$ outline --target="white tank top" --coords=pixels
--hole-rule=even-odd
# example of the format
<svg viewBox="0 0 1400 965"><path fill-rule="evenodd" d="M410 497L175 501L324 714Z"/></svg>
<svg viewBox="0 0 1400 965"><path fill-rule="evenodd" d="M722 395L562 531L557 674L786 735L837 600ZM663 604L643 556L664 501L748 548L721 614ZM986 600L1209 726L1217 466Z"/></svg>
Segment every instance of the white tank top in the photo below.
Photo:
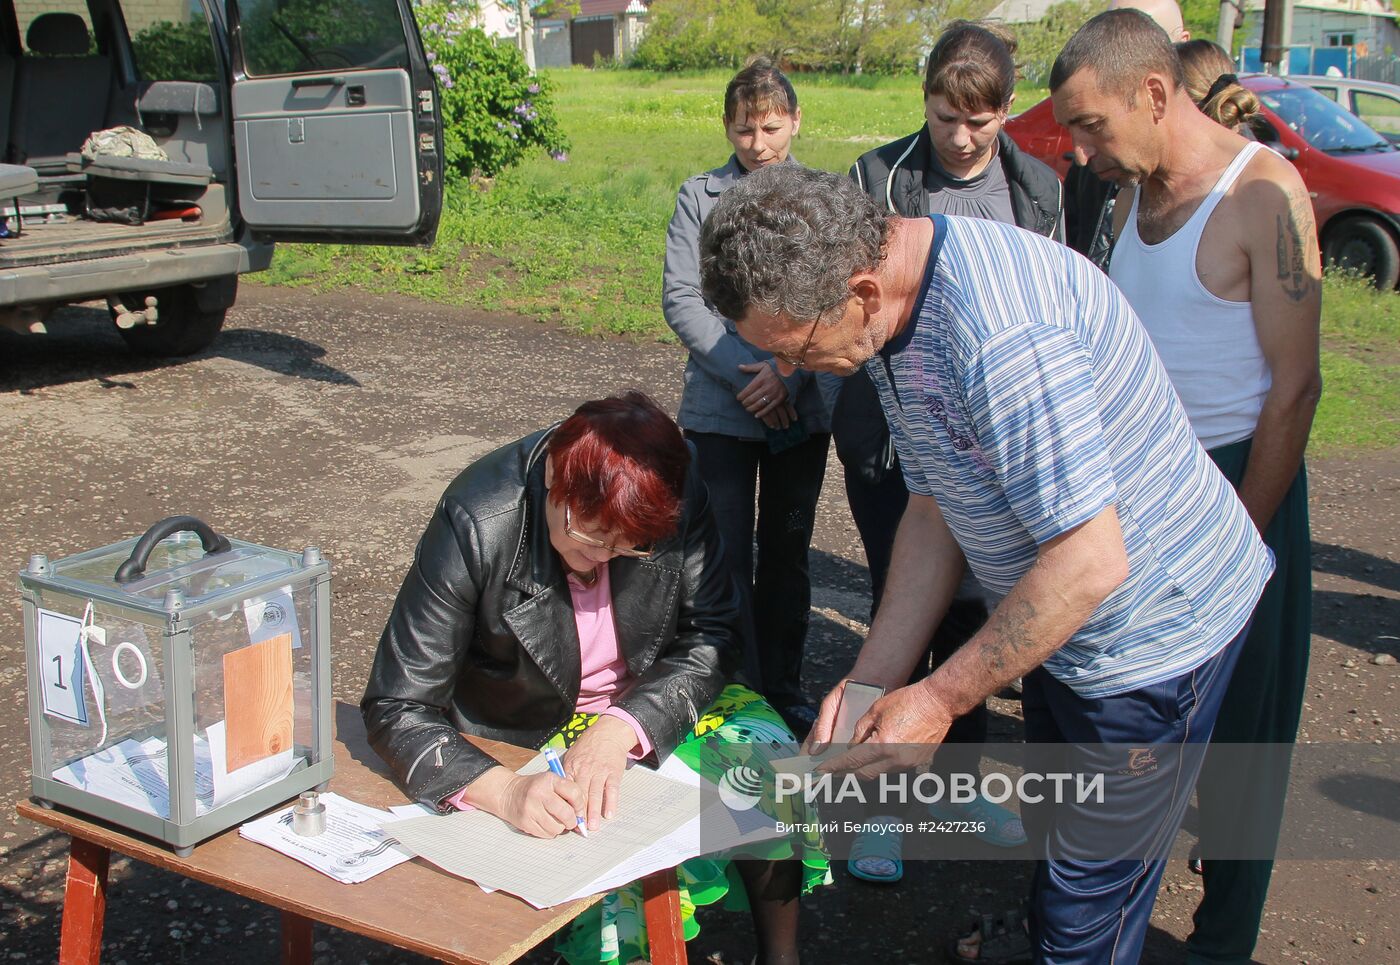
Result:
<svg viewBox="0 0 1400 965"><path fill-rule="evenodd" d="M1195 434L1207 450L1251 437L1272 379L1256 335L1251 303L1224 300L1209 292L1196 274L1196 259L1199 242L1210 216L1261 144L1252 141L1237 154L1189 220L1161 244L1143 243L1137 229L1139 189L1110 260L1110 277L1121 289L1145 327L1184 406Z"/></svg>

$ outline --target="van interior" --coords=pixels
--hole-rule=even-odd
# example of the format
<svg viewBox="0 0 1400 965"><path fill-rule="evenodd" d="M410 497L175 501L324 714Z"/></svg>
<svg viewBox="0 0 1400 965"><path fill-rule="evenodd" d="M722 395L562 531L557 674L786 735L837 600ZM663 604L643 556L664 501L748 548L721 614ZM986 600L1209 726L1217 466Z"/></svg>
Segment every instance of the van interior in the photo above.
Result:
<svg viewBox="0 0 1400 965"><path fill-rule="evenodd" d="M128 16L116 0L0 0L0 268L42 264L56 256L103 257L151 247L168 248L226 240L231 234L227 111L216 48L200 0L161 0L139 3L140 14ZM125 157L79 153L91 134L125 125L149 135L164 157Z"/></svg>

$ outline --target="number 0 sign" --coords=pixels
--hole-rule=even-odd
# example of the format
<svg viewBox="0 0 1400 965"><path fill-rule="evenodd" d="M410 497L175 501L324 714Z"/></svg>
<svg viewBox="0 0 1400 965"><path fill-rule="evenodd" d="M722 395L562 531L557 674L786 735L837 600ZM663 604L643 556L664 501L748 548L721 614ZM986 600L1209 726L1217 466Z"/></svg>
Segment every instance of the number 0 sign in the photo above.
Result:
<svg viewBox="0 0 1400 965"><path fill-rule="evenodd" d="M89 723L85 701L85 682L83 658L80 643L82 620L44 609L38 609L38 647L44 709L46 714L85 726Z"/></svg>

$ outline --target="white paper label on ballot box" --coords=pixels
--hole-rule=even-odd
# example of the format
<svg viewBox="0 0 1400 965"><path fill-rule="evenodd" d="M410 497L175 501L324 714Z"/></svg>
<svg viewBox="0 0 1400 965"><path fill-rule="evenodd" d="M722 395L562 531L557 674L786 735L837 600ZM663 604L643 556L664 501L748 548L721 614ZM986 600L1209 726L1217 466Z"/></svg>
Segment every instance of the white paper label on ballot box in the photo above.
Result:
<svg viewBox="0 0 1400 965"><path fill-rule="evenodd" d="M285 586L276 591L247 600L243 604L250 644L256 644L280 635L290 633L293 649L299 649L302 644L291 586Z"/></svg>
<svg viewBox="0 0 1400 965"><path fill-rule="evenodd" d="M37 610L38 632L39 671L43 684L42 688L44 711L48 715L85 726L89 724L85 696L85 671L80 640L83 620L40 608Z"/></svg>

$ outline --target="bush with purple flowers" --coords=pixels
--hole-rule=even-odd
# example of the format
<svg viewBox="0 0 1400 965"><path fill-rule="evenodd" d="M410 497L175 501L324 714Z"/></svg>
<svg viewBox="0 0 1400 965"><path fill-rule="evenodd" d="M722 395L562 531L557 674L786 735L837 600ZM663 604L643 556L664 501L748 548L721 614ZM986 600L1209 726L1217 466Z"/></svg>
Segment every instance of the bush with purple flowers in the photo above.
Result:
<svg viewBox="0 0 1400 965"><path fill-rule="evenodd" d="M493 176L520 161L529 151L541 148L557 160L566 160L569 144L559 127L547 80L531 74L518 48L508 41L494 40L472 25L467 6L430 0L416 3L415 11L432 69L437 78L444 130L445 169L449 178L465 178L474 174Z"/></svg>

